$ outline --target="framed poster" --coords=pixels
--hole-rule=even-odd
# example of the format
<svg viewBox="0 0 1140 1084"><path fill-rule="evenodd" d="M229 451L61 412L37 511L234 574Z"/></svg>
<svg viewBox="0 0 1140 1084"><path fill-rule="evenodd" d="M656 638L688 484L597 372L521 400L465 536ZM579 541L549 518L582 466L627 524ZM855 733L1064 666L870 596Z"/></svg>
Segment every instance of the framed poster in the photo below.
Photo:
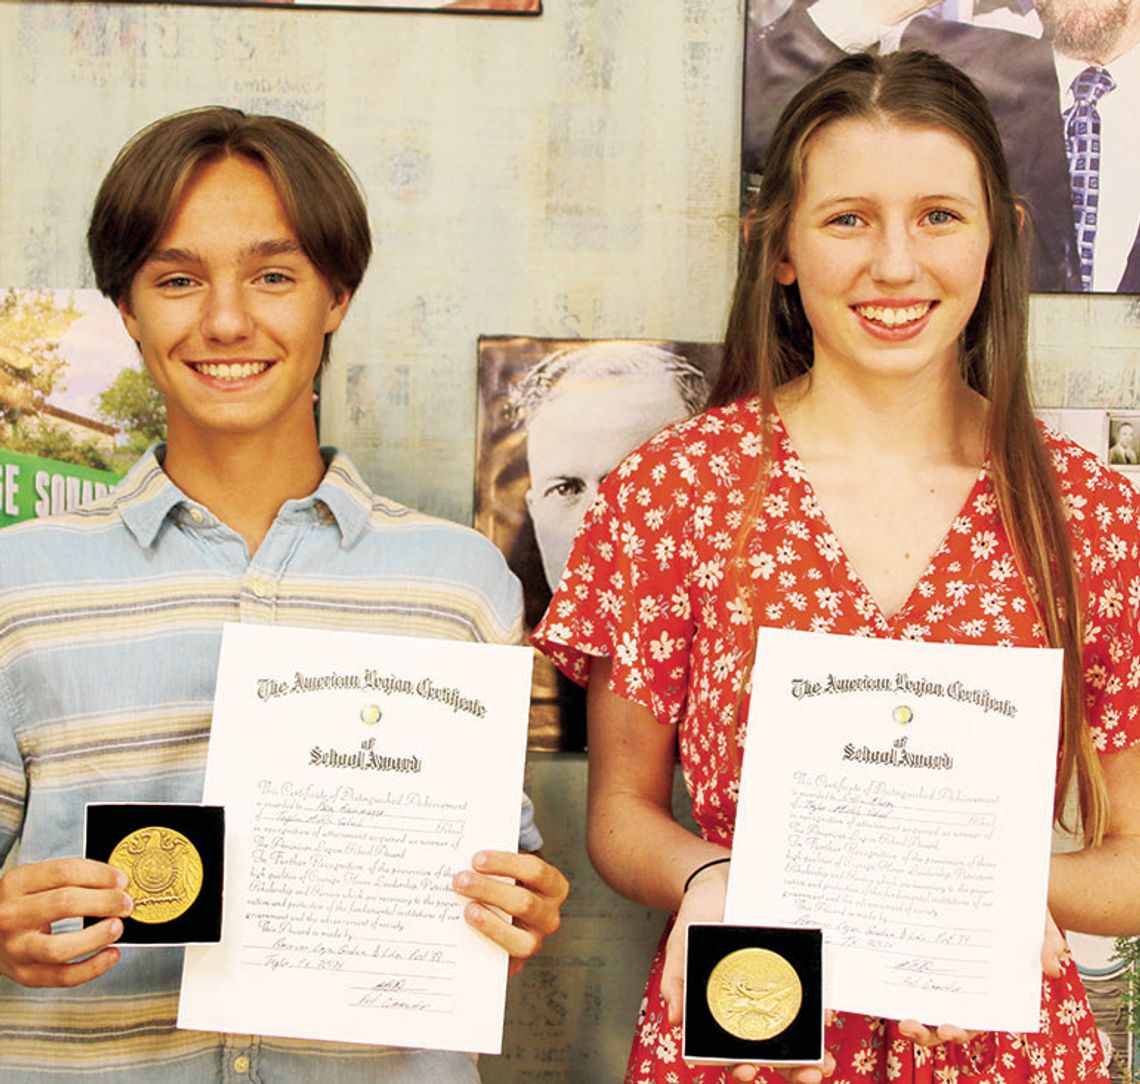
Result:
<svg viewBox="0 0 1140 1084"><path fill-rule="evenodd" d="M142 368L137 349L124 329L115 306L97 291L9 287L0 289L0 526L65 511L104 494L148 446L165 435L165 417L159 393Z"/></svg>
<svg viewBox="0 0 1140 1084"><path fill-rule="evenodd" d="M1106 4L1098 0L977 0L913 0L885 5L871 0L748 0L743 95L742 175L746 195L758 186L769 142L781 112L802 85L846 54L866 49L888 52L901 48L919 48L938 53L969 74L987 96L1001 134L1015 192L1022 198L1030 226L1031 288L1041 292L1140 293L1140 145L1133 120L1140 109L1140 82L1124 76L1140 62L1140 46L1128 3ZM1080 80L1098 79L1108 76L1096 100L1099 154L1092 167L1081 166L1085 117L1076 111ZM1084 225L1079 239L1074 224L1074 193L1082 184L1096 190L1095 230Z"/></svg>
<svg viewBox="0 0 1140 1084"><path fill-rule="evenodd" d="M542 11L542 0L171 0L172 3L192 3L219 6L260 6L310 8L331 8L345 10L370 10L415 12L419 11L464 14L500 14L539 15Z"/></svg>
<svg viewBox="0 0 1140 1084"><path fill-rule="evenodd" d="M532 629L546 609L570 551L572 540L605 474L657 431L702 409L722 351L718 344L644 340L560 340L517 337L482 337L478 349L478 398L475 527L499 547L524 587L526 629ZM546 658L536 653L529 742L532 749L579 751L585 747L584 693L560 675Z"/></svg>

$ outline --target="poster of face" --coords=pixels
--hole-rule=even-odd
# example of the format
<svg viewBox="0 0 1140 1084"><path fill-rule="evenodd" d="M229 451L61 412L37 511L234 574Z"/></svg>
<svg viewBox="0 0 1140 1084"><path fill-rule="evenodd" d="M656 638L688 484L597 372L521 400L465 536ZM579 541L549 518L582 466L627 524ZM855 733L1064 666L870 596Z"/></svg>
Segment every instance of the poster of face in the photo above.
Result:
<svg viewBox="0 0 1140 1084"><path fill-rule="evenodd" d="M523 585L528 632L540 619L565 566L575 534L605 475L635 448L663 428L701 410L721 355L720 345L649 340L558 340L516 337L486 337L479 340L475 527L499 547ZM537 652L531 716L531 749L580 750L585 746L584 695Z"/></svg>
<svg viewBox="0 0 1140 1084"><path fill-rule="evenodd" d="M173 3L189 3L219 6L263 6L309 8L333 8L345 10L417 11L480 14L515 14L538 15L542 13L542 0L172 0Z"/></svg>
<svg viewBox="0 0 1140 1084"><path fill-rule="evenodd" d="M165 417L160 395L141 367L137 348L124 329L115 306L95 290L66 290L0 287L0 526L66 511L104 494L147 447L164 436Z"/></svg>
<svg viewBox="0 0 1140 1084"><path fill-rule="evenodd" d="M1032 289L1043 292L1140 293L1140 141L1135 136L1135 117L1140 109L1140 79L1131 77L1140 62L1140 0L761 0L748 0L743 98L742 174L746 195L758 186L777 120L798 89L848 52L918 48L938 53L968 74L987 96L1003 143L1014 192L1021 198L1028 218Z"/></svg>

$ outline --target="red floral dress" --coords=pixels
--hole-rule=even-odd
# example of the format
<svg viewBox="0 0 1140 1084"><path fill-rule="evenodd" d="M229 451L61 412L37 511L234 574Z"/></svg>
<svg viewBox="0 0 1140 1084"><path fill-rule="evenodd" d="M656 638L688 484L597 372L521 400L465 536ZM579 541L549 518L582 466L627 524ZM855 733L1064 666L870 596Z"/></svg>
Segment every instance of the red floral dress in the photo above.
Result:
<svg viewBox="0 0 1140 1084"><path fill-rule="evenodd" d="M567 571L533 640L568 675L584 683L592 656L613 657L613 691L650 709L661 723L679 725L680 756L695 818L705 838L730 846L738 791L738 761L745 725L735 723L742 674L757 625L886 638L1019 646L1041 646L1044 634L999 517L990 480L984 470L903 608L887 619L848 562L816 501L805 471L776 415L770 418L774 445L762 504L750 508L766 441L758 402L741 400L671 427L630 456L609 476L577 539ZM1070 524L1080 576L1087 594L1085 670L1089 721L1096 748L1106 754L1130 746L1140 735L1140 495L1126 480L1071 442L1047 432ZM1040 1032L1032 1034L984 1033L972 1042L922 1049L900 1035L894 1021L842 1013L825 1038L839 1065L831 1084L878 1081L1058 1084L1107 1080L1100 1044L1076 966L1069 962L1057 980L1044 979ZM659 988L662 948L652 966L626 1079L627 1083L710 1084L728 1079L721 1070L689 1068L680 1059L680 1029L669 1026ZM756 519L743 550L736 539L746 514ZM768 1070L759 1079L780 1079Z"/></svg>

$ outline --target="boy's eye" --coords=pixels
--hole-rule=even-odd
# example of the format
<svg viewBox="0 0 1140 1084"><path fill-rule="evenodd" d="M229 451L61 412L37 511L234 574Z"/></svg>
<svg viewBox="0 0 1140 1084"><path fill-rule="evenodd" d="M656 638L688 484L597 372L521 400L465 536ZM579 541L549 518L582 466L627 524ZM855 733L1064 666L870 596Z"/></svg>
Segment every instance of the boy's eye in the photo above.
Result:
<svg viewBox="0 0 1140 1084"><path fill-rule="evenodd" d="M277 271L265 272L261 277L263 282L270 285L276 285L288 283L291 280L289 276L283 272Z"/></svg>
<svg viewBox="0 0 1140 1084"><path fill-rule="evenodd" d="M178 289L188 288L193 284L193 280L187 276L178 275L171 276L161 281L160 286Z"/></svg>
<svg viewBox="0 0 1140 1084"><path fill-rule="evenodd" d="M581 478L573 477L561 478L549 486L543 492L543 497L554 497L565 500L580 496L585 490L585 483Z"/></svg>

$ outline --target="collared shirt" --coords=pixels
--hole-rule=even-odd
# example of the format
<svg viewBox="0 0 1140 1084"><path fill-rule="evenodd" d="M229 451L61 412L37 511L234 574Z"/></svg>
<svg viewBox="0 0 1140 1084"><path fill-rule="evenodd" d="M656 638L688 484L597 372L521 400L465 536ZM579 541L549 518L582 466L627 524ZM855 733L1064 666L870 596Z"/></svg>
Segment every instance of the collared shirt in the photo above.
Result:
<svg viewBox="0 0 1140 1084"><path fill-rule="evenodd" d="M18 844L21 864L83 853L84 804L94 801L200 801L222 622L307 626L487 642L521 641L521 589L497 550L475 531L423 515L371 493L347 457L326 449L327 471L315 494L285 503L252 560L241 537L177 488L161 469L161 445L138 462L111 495L75 512L7 528L0 535L0 858ZM71 990L30 990L0 977L0 1078L10 1084L102 1073L116 1084L161 1080L166 1084L253 1080L271 1084L442 1081L477 1079L467 1056L176 1030L182 950L125 948L120 962L100 979ZM520 843L529 850L541 845L526 805Z"/></svg>

